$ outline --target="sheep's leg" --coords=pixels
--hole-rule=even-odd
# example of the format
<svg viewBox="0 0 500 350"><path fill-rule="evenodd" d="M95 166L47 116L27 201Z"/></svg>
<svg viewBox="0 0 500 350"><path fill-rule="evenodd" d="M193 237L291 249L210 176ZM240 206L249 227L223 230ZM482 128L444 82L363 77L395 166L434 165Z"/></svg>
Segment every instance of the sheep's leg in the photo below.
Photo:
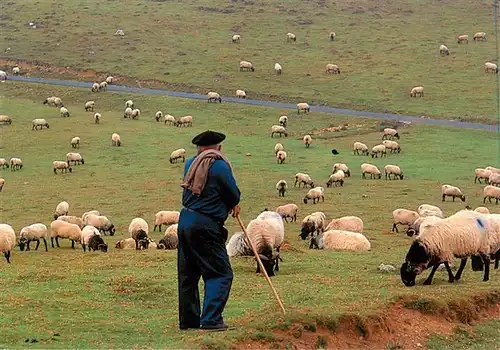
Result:
<svg viewBox="0 0 500 350"><path fill-rule="evenodd" d="M74 246L75 242L74 240L71 240L71 248L74 249L76 248Z"/></svg>
<svg viewBox="0 0 500 350"><path fill-rule="evenodd" d="M453 283L454 281L454 276L452 272L448 262L444 262L444 265L448 273L449 280L448 281L449 283Z"/></svg>
<svg viewBox="0 0 500 350"><path fill-rule="evenodd" d="M444 193L442 196L442 200L444 203L446 195Z"/></svg>
<svg viewBox="0 0 500 350"><path fill-rule="evenodd" d="M496 259L495 260L494 269L498 269L499 268L500 258L500 253L497 253Z"/></svg>
<svg viewBox="0 0 500 350"><path fill-rule="evenodd" d="M286 223L288 223L287 218L287 216L286 216L284 217L283 218Z"/></svg>
<svg viewBox="0 0 500 350"><path fill-rule="evenodd" d="M392 232L394 232L394 231L398 233L399 232L397 226L397 224L395 223L393 223Z"/></svg>
<svg viewBox="0 0 500 350"><path fill-rule="evenodd" d="M453 203L455 200L455 196L452 196Z"/></svg>
<svg viewBox="0 0 500 350"><path fill-rule="evenodd" d="M455 279L456 281L460 280L461 276L462 273L465 267L467 262L467 258L463 258L461 261L461 263L457 272L455 275Z"/></svg>
<svg viewBox="0 0 500 350"><path fill-rule="evenodd" d="M45 238L44 237L42 238L43 240L46 251L47 253L48 249L47 246L47 242Z"/></svg>
<svg viewBox="0 0 500 350"><path fill-rule="evenodd" d="M485 266L484 271L483 281L485 282L489 280L490 261L490 258L488 254L481 254L481 258L483 259L484 265Z"/></svg>
<svg viewBox="0 0 500 350"><path fill-rule="evenodd" d="M51 239L51 247L54 248L54 238L53 237L49 238Z"/></svg>
<svg viewBox="0 0 500 350"><path fill-rule="evenodd" d="M440 264L441 263L437 263L435 264L434 264L431 272L427 279L425 280L423 284L426 285L431 285L433 277L438 268L438 267Z"/></svg>
<svg viewBox="0 0 500 350"><path fill-rule="evenodd" d="M136 250L139 250L138 240L136 238L135 241Z"/></svg>
<svg viewBox="0 0 500 350"><path fill-rule="evenodd" d="M40 244L40 240L39 239L35 241L37 242L35 249L36 250L38 250Z"/></svg>
<svg viewBox="0 0 500 350"><path fill-rule="evenodd" d="M86 252L86 245L84 244L82 244L83 251ZM90 247L89 250L90 252Z"/></svg>
<svg viewBox="0 0 500 350"><path fill-rule="evenodd" d="M261 271L260 270L260 266L258 262L257 263L256 273L260 273Z"/></svg>
<svg viewBox="0 0 500 350"><path fill-rule="evenodd" d="M8 252L4 252L4 256L8 264L9 263L10 265L10 251L6 251Z"/></svg>
<svg viewBox="0 0 500 350"><path fill-rule="evenodd" d="M60 248L59 241L59 237L55 236L57 237L55 238L57 247Z"/></svg>

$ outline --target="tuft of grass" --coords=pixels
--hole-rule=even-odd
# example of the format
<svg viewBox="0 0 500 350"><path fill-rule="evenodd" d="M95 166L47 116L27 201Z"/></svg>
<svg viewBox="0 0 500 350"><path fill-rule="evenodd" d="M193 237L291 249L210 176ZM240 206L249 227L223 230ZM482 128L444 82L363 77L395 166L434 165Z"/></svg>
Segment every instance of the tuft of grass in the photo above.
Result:
<svg viewBox="0 0 500 350"><path fill-rule="evenodd" d="M425 345L431 350L458 350L465 349L469 350L492 349L499 349L500 339L500 320L496 319L474 326L471 332L461 327L456 328L453 335L447 337L437 334L431 336Z"/></svg>

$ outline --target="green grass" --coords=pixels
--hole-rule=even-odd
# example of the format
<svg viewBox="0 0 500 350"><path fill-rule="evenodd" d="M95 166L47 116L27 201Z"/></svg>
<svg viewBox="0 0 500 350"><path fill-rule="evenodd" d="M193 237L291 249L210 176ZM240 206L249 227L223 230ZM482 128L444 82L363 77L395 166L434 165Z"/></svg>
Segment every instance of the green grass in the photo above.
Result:
<svg viewBox="0 0 500 350"><path fill-rule="evenodd" d="M67 1L55 3L50 0L11 0L0 5L3 40L0 50L5 58L35 60L61 67L69 67L131 77L129 83L152 79L161 82L174 89L207 92L214 89L225 95L234 95L236 89L245 89L248 97L298 102L302 100L319 104L374 111L386 111L443 118L459 118L475 121L495 122L495 75L483 73L484 62L495 60L495 52L491 0L433 1L429 0L372 2L368 0L310 1L197 0L173 1ZM426 98L409 98L408 90L417 84L425 87ZM240 73L238 63L244 59L254 63L256 73ZM326 63L338 64L343 72L340 76L325 75ZM474 44L471 37L478 31L487 31L489 41ZM470 36L469 45L458 45L455 36L462 33ZM439 57L439 44L446 44L452 53L449 57ZM274 62L283 64L284 74L278 77L273 72ZM286 42L286 32L293 32L298 36L295 43ZM231 44L232 33L241 33L241 44ZM113 35L118 27L124 29L126 35L120 38ZM337 41L329 42L328 35L333 29L337 34ZM43 71L44 75L61 76L55 71ZM38 25L37 29L29 29L29 20Z"/></svg>
<svg viewBox="0 0 500 350"><path fill-rule="evenodd" d="M432 350L452 350L465 349L469 350L492 349L500 349L500 320L497 319L475 326L472 333L465 329L457 328L452 336L446 337L439 335L435 335L430 338L427 344L428 348Z"/></svg>
<svg viewBox="0 0 500 350"><path fill-rule="evenodd" d="M316 318L320 324L335 326L337 317L345 313L353 313L363 317L379 312L400 297L414 297L444 302L498 290L499 270L492 271L490 283L481 283L481 275L467 269L460 283L448 284L444 273L438 271L432 287L419 286L412 288L404 287L397 272L390 274L378 273L377 266L382 263L400 266L411 240L402 233L390 234L392 210L401 207L414 209L424 202L441 206L448 215L468 204L474 207L482 203L482 186L473 184L474 168L498 164L498 155L493 153L496 137L495 133L417 125L401 129L402 154L373 160L380 167L390 163L400 164L409 178L403 181L361 180L359 165L369 158L351 155L352 142L359 140L373 146L380 141L379 122L318 113L290 117L289 138L271 139L269 129L284 111L231 104L208 104L203 101L109 93L96 95L84 90L8 82L3 85L2 113L13 117L13 125L0 127L0 157L21 156L25 167L19 172L0 170L6 184L0 198L0 222L12 224L17 233L24 225L40 221L49 226L55 205L62 200L70 201L70 214L79 215L90 209L98 209L110 218L118 228L116 236L107 238L108 244L127 236L127 226L134 217L141 216L153 225L154 212L179 208L183 164L168 164L171 150L184 146L190 156L196 152L190 141L195 134L210 128L227 133L224 150L233 163L237 180L242 192L242 218L247 223L264 208L291 202L299 204L299 221L312 211L323 210L329 218L355 214L364 220L366 234L372 242L372 251L366 254L325 251L308 251L307 243L299 240L299 224L286 224L286 240L292 248L283 251L282 272L273 280L290 315L282 318L262 276L256 275L252 258L232 258L235 277L232 294L226 309L226 321L239 327L236 331L211 335L177 331L176 251L118 251L112 247L108 254L72 251L64 240L61 249L26 253L14 252L11 265L0 262L0 330L0 347L19 348L29 336L42 340L31 347L70 348L112 348L228 346L239 339L248 339L253 332L255 339L272 339L271 329L290 322L293 317ZM320 184L325 184L334 161L346 162L353 171L343 188L327 189L325 202L314 205L301 203L306 190L291 187L284 200L278 197L274 187L278 180L286 179L291 185L295 172L307 172ZM85 159L85 165L75 166L72 174L53 175L52 161L65 159L72 136L80 136L83 142L79 151ZM177 116L191 114L195 119L193 128L173 128L154 122L154 113L159 109ZM440 202L440 187L444 182L460 186L467 196L467 203ZM305 133L346 122L350 129L340 133L315 133L312 148L306 149L300 140ZM61 119L58 110L41 104L44 98L52 95L61 96L72 114L70 118ZM124 120L121 113L125 101L130 97L143 112L139 121ZM92 124L92 112L84 112L83 103L90 98L96 98L97 109L104 116L101 125ZM283 142L290 160L284 165L276 164L273 149L277 141ZM31 120L35 117L47 118L51 129L31 132ZM110 147L110 136L114 131L122 135L123 147ZM241 230L231 218L227 223L230 233ZM337 147L341 154L333 159L330 150ZM500 207L492 204L491 209L498 212ZM162 234L154 233L153 237L158 240Z"/></svg>

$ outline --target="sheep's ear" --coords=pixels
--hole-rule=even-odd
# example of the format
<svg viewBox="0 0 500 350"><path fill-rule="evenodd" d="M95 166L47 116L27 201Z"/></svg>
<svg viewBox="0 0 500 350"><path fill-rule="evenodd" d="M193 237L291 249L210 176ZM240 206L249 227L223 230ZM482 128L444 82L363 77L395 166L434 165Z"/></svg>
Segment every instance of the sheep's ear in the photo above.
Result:
<svg viewBox="0 0 500 350"><path fill-rule="evenodd" d="M269 259L265 256L261 254L259 254L260 259L264 261L269 261Z"/></svg>

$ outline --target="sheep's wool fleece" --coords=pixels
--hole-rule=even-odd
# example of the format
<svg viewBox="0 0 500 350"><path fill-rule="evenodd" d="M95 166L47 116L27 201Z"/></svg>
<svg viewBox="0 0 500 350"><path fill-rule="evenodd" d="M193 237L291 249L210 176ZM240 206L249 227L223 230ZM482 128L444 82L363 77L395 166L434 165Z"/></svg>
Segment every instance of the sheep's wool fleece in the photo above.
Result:
<svg viewBox="0 0 500 350"><path fill-rule="evenodd" d="M266 211L261 213L258 217L250 222L246 228L250 238L258 250L265 245L269 245L272 247L279 247L283 243L284 237L284 225L281 216L275 212Z"/></svg>
<svg viewBox="0 0 500 350"><path fill-rule="evenodd" d="M227 252L229 257L240 256L249 256L253 255L251 250L247 243L246 244L245 236L243 232L237 232L231 236L226 246Z"/></svg>
<svg viewBox="0 0 500 350"><path fill-rule="evenodd" d="M11 226L7 224L0 224L0 252L5 252L10 251L15 247L16 243L16 236L15 232Z"/></svg>
<svg viewBox="0 0 500 350"><path fill-rule="evenodd" d="M360 233L340 230L329 230L323 234L323 239L324 249L340 250L357 251L368 251L371 249L371 245L368 239L364 235Z"/></svg>
<svg viewBox="0 0 500 350"><path fill-rule="evenodd" d="M363 221L359 217L353 216L346 216L336 219L334 219L327 225L326 230L344 230L346 231L362 233L364 226Z"/></svg>

